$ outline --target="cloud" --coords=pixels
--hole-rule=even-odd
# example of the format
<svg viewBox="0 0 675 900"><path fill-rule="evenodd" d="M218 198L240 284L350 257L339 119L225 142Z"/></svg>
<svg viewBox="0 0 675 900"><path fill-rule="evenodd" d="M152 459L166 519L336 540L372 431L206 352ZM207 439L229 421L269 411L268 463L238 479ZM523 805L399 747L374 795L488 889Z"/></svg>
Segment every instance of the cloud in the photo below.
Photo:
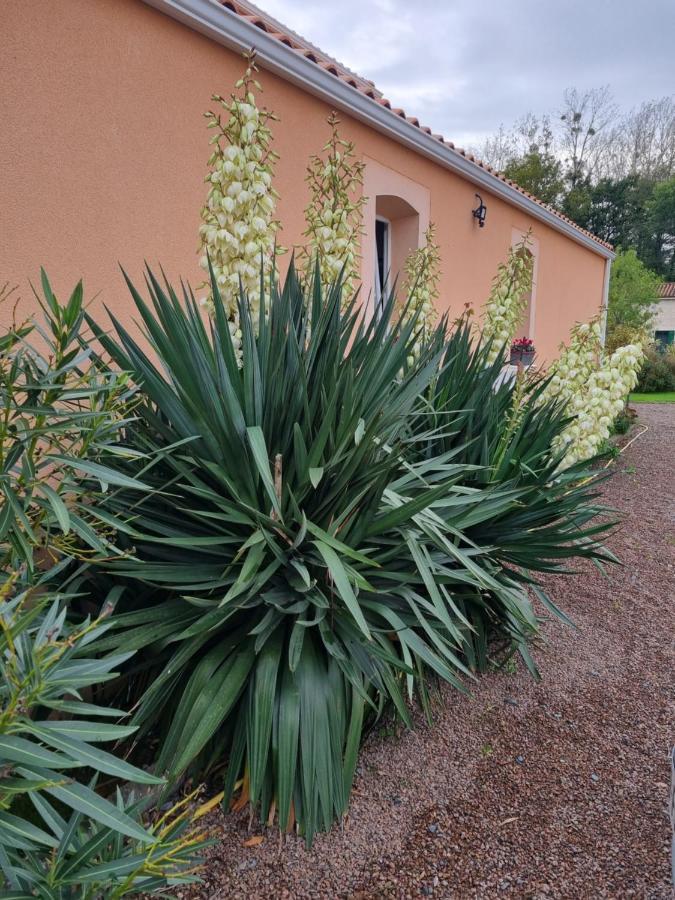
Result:
<svg viewBox="0 0 675 900"><path fill-rule="evenodd" d="M504 123L509 125L528 112L556 112L565 88L574 85L583 89L608 84L618 104L626 109L670 92L675 81L673 38L675 34L675 2L671 0L537 0L447 0L443 4L434 0L346 0L330 5L322 0L260 0L259 6L362 76L372 79L395 106L401 106L430 128L461 144L475 144Z"/></svg>

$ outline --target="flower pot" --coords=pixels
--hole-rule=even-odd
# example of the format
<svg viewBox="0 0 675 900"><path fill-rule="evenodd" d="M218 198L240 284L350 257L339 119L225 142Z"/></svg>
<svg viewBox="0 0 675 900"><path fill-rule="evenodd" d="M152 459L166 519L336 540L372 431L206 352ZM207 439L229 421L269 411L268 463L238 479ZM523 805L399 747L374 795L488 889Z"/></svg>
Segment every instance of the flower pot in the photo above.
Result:
<svg viewBox="0 0 675 900"><path fill-rule="evenodd" d="M533 364L535 353L533 350L531 351L511 350L510 361L511 366L521 363L525 366L529 366Z"/></svg>

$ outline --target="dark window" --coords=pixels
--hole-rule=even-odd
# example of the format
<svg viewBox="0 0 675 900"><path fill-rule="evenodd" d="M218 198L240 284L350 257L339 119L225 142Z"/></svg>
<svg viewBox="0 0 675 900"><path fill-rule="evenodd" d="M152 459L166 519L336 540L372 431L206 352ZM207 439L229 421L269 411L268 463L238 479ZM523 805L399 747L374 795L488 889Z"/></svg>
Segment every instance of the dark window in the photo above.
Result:
<svg viewBox="0 0 675 900"><path fill-rule="evenodd" d="M387 283L389 272L389 223L380 219L376 219L376 252L377 270L376 275L377 279L376 290L376 307L379 314L384 304L384 296L387 290Z"/></svg>
<svg viewBox="0 0 675 900"><path fill-rule="evenodd" d="M655 342L660 345L661 348L665 348L671 345L675 342L675 331L671 330L657 330L655 333Z"/></svg>

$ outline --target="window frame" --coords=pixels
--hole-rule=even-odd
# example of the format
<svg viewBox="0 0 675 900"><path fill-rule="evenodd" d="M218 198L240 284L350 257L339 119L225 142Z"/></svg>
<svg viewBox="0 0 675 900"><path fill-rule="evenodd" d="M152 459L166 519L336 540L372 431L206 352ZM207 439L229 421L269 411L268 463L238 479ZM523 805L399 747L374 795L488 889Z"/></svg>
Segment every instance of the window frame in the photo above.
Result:
<svg viewBox="0 0 675 900"><path fill-rule="evenodd" d="M410 207L410 213L415 215L417 225L415 238L410 244L411 249L418 248L424 244L424 236L430 220L431 192L430 188L364 154L362 158L365 165L362 190L365 201L363 209L363 227L361 237L361 279L364 290L363 310L366 321L377 315L376 300L376 276L375 269L377 262L375 250L376 244L376 218L389 219L389 281L398 274L398 270L404 263L397 258L397 240L398 218L389 215L387 210L377 210L380 197L395 198L402 201Z"/></svg>

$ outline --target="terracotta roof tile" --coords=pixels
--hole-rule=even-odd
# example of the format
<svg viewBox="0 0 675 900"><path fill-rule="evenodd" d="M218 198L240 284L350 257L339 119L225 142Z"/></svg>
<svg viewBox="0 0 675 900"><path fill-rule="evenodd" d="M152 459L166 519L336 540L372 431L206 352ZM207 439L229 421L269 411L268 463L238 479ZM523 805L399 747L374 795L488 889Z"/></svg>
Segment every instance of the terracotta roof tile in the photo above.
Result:
<svg viewBox="0 0 675 900"><path fill-rule="evenodd" d="M660 285L659 291L659 295L660 299L675 299L675 282L665 282Z"/></svg>
<svg viewBox="0 0 675 900"><path fill-rule="evenodd" d="M358 75L299 35L294 32L247 0L218 0L223 6L254 25L360 92L429 135L453 151L494 176L574 228L607 249L613 249L611 244L602 240L577 224L554 207L545 203L502 174L463 149L456 147L454 143L433 132L427 127L421 126L417 118L407 116L404 110L393 106L375 86L373 82ZM675 282L662 285L662 290L667 289L670 293L661 293L660 297L668 299L675 298Z"/></svg>

